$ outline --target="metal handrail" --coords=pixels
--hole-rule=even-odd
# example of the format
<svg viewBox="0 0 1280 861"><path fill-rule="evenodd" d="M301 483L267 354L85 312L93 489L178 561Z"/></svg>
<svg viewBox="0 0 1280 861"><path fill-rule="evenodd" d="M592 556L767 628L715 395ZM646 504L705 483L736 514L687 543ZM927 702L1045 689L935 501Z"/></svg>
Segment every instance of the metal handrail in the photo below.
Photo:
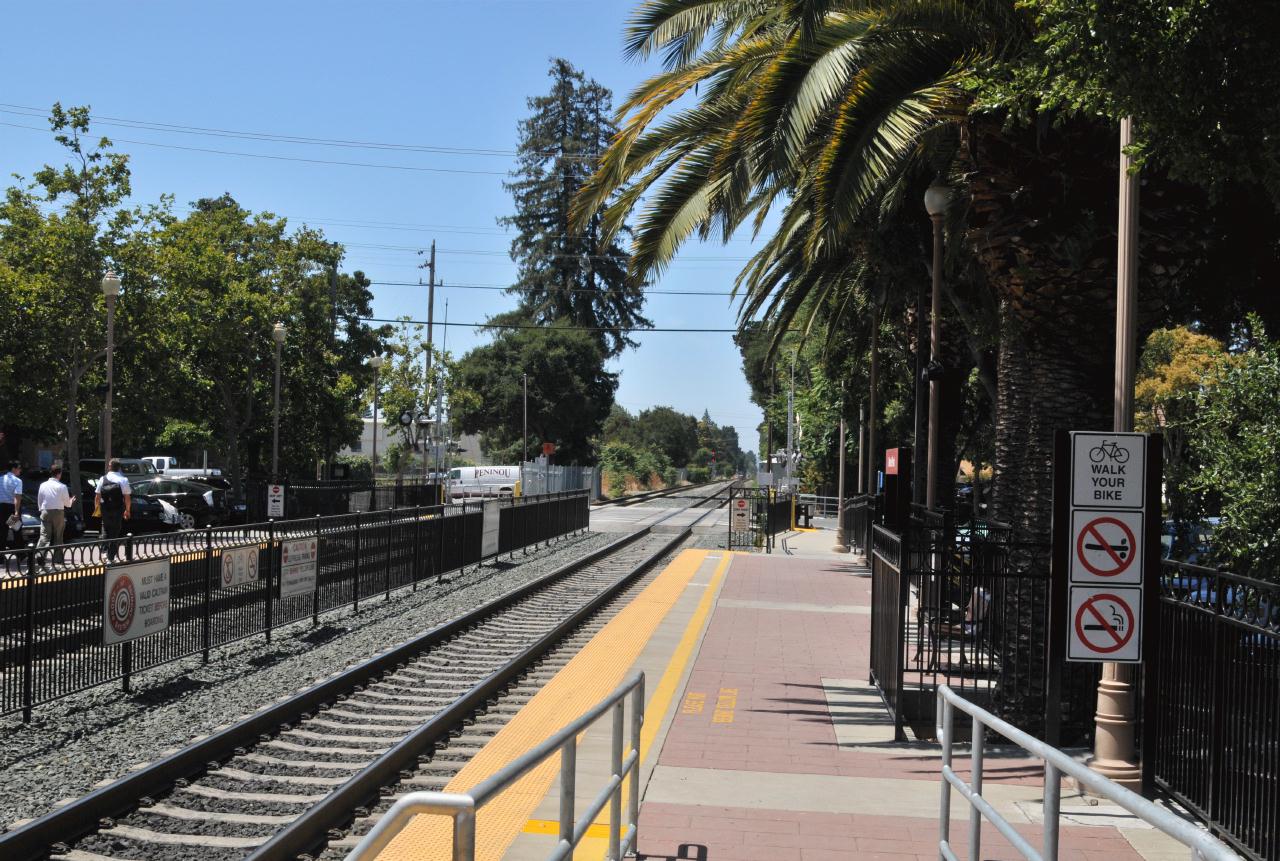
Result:
<svg viewBox="0 0 1280 861"><path fill-rule="evenodd" d="M1046 744L960 696L944 683L937 688L937 731L942 741L942 752L939 853L944 860L959 861L949 842L951 787L955 788L971 805L968 859L980 858L981 825L984 816L1030 861L1056 861L1058 852L1061 776L1067 774L1094 794L1111 801L1191 849L1191 858L1197 861L1239 861L1240 857L1215 837L1151 801L1090 769L1058 749ZM1045 762L1043 794L1043 838L1041 851L1037 851L982 795L985 731L987 727ZM962 780L952 769L953 721L956 708L972 716L971 763L971 784Z"/></svg>
<svg viewBox="0 0 1280 861"><path fill-rule="evenodd" d="M639 775L640 739L644 716L644 672L636 671L610 694L578 718L465 793L430 791L409 793L396 803L346 857L346 861L367 861L376 857L404 828L418 814L449 815L453 822L453 861L474 861L476 816L479 808L559 750L562 758L558 842L549 859L571 859L574 850L605 805L610 804L608 861L619 861L636 846L639 805ZM611 777L581 817L575 818L576 770L578 736L609 710L613 710ZM630 693L632 699L630 752L624 757L625 700ZM628 824L624 835L622 831L622 784L629 776Z"/></svg>

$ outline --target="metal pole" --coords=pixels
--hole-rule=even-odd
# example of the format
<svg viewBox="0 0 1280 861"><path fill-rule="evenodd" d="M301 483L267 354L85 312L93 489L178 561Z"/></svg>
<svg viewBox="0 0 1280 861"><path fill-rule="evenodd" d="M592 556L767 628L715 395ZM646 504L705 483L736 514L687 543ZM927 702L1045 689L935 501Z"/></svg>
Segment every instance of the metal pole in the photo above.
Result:
<svg viewBox="0 0 1280 861"><path fill-rule="evenodd" d="M1124 150L1133 143L1132 119L1127 117L1120 121L1120 147L1116 335L1113 430L1127 433L1133 429L1133 398L1136 358L1136 327L1139 179L1130 170L1132 162ZM1135 755L1134 744L1135 726L1132 675L1129 665L1105 662L1097 691L1095 744L1094 755L1089 764L1092 769L1134 791L1139 791L1141 786L1141 770Z"/></svg>
<svg viewBox="0 0 1280 861"><path fill-rule="evenodd" d="M424 405L429 409L431 403L433 346L433 322L435 279L435 243L433 239L431 246L428 266L429 272L428 298L427 335L427 345L425 361L425 373L424 384L426 390L424 394ZM423 460L423 471L424 481L427 477L429 470L427 453L425 449L422 454Z"/></svg>
<svg viewBox="0 0 1280 861"><path fill-rule="evenodd" d="M107 388L105 396L105 417L103 429L104 474L109 466L112 455L112 431L113 397L114 386L113 381L114 327L114 311L117 296L111 295L105 296L107 316L107 343L106 362Z"/></svg>
<svg viewBox="0 0 1280 861"><path fill-rule="evenodd" d="M524 474L524 466L528 459L527 443L528 439L528 374L522 374L523 392L523 418L522 441L522 457L520 469L521 493L523 496L527 493Z"/></svg>
<svg viewBox="0 0 1280 861"><path fill-rule="evenodd" d="M933 226L933 260L930 326L930 364L936 366L940 361L940 313L943 263L943 214L931 215ZM928 440L925 504L928 509L934 510L936 502L937 464L938 457L941 385L940 380L930 379L929 385Z"/></svg>
<svg viewBox="0 0 1280 861"><path fill-rule="evenodd" d="M279 473L278 466L279 418L281 367L281 344L278 338L275 342L274 361L274 391L273 426L272 483L277 484Z"/></svg>
<svg viewBox="0 0 1280 861"><path fill-rule="evenodd" d="M866 438L865 434L866 408L865 403L859 402L858 438L857 487L858 492L861 496L867 492L865 465L865 448Z"/></svg>
<svg viewBox="0 0 1280 861"><path fill-rule="evenodd" d="M374 366L373 396L372 474L374 479L374 487L371 496L373 501L370 508L376 508L376 497L377 489L376 480L378 472L378 410L379 388L380 366Z"/></svg>
<svg viewBox="0 0 1280 861"><path fill-rule="evenodd" d="M836 541L833 551L839 553L849 553L846 537L844 507L846 428L846 423L843 412L844 408L843 398L841 404L841 413L839 421L839 447L837 501L837 518Z"/></svg>
<svg viewBox="0 0 1280 861"><path fill-rule="evenodd" d="M795 378L795 366L797 350L792 356L790 384L788 395L787 416L787 433L786 454L787 460L785 474L788 492L792 492L794 455L793 450L794 402Z"/></svg>
<svg viewBox="0 0 1280 861"><path fill-rule="evenodd" d="M925 373L928 362L926 358L926 342L929 337L929 318L926 314L927 293L925 285L922 281L917 288L916 308L914 410L912 443L913 455L917 460L922 452L927 452L928 447L927 436L929 406L929 392ZM926 472L915 468L912 472L912 502L924 505L925 499Z"/></svg>
<svg viewBox="0 0 1280 861"><path fill-rule="evenodd" d="M879 305L873 311L870 351L870 383L868 421L868 460L867 467L868 493L873 495L877 493L876 476L876 467L878 460L876 452L876 434L877 394L879 360L878 353Z"/></svg>

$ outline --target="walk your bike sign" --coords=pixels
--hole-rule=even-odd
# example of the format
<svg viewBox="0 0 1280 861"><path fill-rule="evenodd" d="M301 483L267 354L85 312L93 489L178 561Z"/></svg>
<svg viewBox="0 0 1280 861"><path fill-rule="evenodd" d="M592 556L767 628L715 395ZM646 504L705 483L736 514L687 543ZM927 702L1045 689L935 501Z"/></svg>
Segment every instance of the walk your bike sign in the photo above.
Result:
<svg viewBox="0 0 1280 861"><path fill-rule="evenodd" d="M1076 432L1072 434L1073 490L1072 504L1077 507L1092 507L1108 509L1142 509L1145 503L1144 492L1146 437L1141 434L1107 434Z"/></svg>

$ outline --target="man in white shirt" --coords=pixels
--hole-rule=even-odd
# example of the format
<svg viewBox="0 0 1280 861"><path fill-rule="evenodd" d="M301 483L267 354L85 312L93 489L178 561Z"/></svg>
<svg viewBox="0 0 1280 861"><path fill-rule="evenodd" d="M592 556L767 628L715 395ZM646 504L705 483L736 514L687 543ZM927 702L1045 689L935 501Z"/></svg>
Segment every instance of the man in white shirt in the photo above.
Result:
<svg viewBox="0 0 1280 861"><path fill-rule="evenodd" d="M23 486L21 478L21 465L19 461L14 461L9 464L9 470L0 477L0 550L4 550L10 545L8 520L20 511Z"/></svg>
<svg viewBox="0 0 1280 861"><path fill-rule="evenodd" d="M37 495L41 528L37 549L41 550L46 547L53 547L53 564L61 564L63 560L63 552L61 548L65 527L65 511L74 504L75 497L70 495L66 486L61 480L62 468L60 464L54 464L50 471L50 478L40 485Z"/></svg>
<svg viewBox="0 0 1280 861"><path fill-rule="evenodd" d="M105 546L106 555L110 561L114 561L117 555L119 542L110 539L118 539L123 531L123 521L131 517L131 488L128 480L120 471L120 464L118 459L113 458L108 465L108 471L98 483L95 498L96 504L101 514L101 536L106 539Z"/></svg>

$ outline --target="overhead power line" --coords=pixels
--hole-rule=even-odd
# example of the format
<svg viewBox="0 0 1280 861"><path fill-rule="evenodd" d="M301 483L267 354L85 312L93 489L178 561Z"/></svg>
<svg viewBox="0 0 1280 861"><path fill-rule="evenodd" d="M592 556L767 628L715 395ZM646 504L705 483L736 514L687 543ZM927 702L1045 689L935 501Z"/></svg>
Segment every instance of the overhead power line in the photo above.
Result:
<svg viewBox="0 0 1280 861"><path fill-rule="evenodd" d="M667 290L646 288L641 291L644 295L721 296L726 297L734 296L733 292L721 291ZM436 285L438 289L462 289L496 291L505 291L513 289L513 286L467 283L453 283L441 282ZM369 281L372 286L394 286L417 287L427 286L417 282L405 281ZM617 292L612 290L595 290L588 288L572 288L567 292L576 293L599 293L606 295Z"/></svg>
<svg viewBox="0 0 1280 861"><path fill-rule="evenodd" d="M553 326L534 324L468 323L452 322L442 323L436 320L433 325L482 329L488 328L501 329L530 329L595 332L611 332L627 334L635 334L653 332L680 333L736 333L738 329L728 328L677 328L659 327L630 329L618 327ZM361 322L420 325L426 326L426 321L411 319L396 319L365 317L358 318Z"/></svg>

